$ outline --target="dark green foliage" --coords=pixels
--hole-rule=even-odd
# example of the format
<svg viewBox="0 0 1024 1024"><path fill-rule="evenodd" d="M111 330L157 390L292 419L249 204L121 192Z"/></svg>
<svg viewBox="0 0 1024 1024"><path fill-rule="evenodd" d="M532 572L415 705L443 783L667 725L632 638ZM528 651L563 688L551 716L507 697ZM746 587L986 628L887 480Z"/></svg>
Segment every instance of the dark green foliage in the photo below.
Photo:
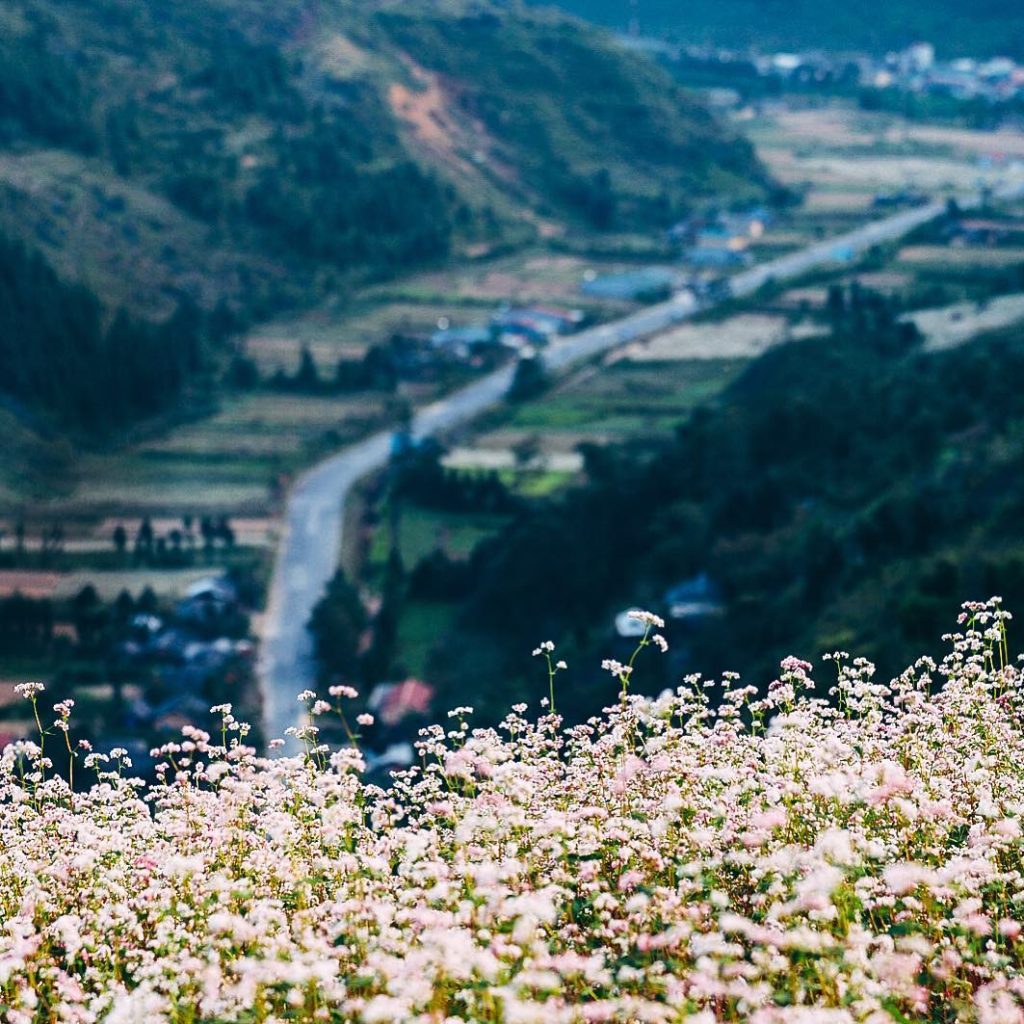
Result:
<svg viewBox="0 0 1024 1024"><path fill-rule="evenodd" d="M358 653L360 638L367 624L367 617L357 591L348 581L341 569L331 579L326 593L314 610L308 627L312 633L323 678L356 678L359 672Z"/></svg>
<svg viewBox="0 0 1024 1024"><path fill-rule="evenodd" d="M302 101L295 88L292 79L293 70L280 50L269 43L250 43L239 30L224 26L211 41L211 58L189 78L189 86L209 90L223 105L250 113L266 111L269 106L282 116L290 116L301 110Z"/></svg>
<svg viewBox="0 0 1024 1024"><path fill-rule="evenodd" d="M410 576L409 583L409 596L415 599L431 601L456 601L465 598L472 588L473 582L470 566L467 560L452 558L440 549L436 549L419 561Z"/></svg>
<svg viewBox="0 0 1024 1024"><path fill-rule="evenodd" d="M101 305L85 287L63 283L42 258L0 235L0 390L10 399L45 410L60 426L98 435L160 412L176 401L188 377L203 365L201 319L193 308L184 306L168 322L156 327L135 321L121 311L104 330Z"/></svg>
<svg viewBox="0 0 1024 1024"><path fill-rule="evenodd" d="M942 121L957 121L972 129L984 131L995 130L1007 123L1014 123L1024 112L1024 100L1019 96L996 103L984 96L966 98L940 93L912 93L897 89L884 90L874 89L862 89L856 95L859 106L867 111L884 111L907 119L927 122Z"/></svg>
<svg viewBox="0 0 1024 1024"><path fill-rule="evenodd" d="M567 212L599 229L666 225L674 213L723 188L754 194L765 180L749 145L724 131L702 106L652 63L631 56L600 35L545 14L481 6L456 19L425 6L379 13L377 20L391 38L423 66L459 83L460 106L485 124L508 161L521 169L524 182Z"/></svg>
<svg viewBox="0 0 1024 1024"><path fill-rule="evenodd" d="M301 351L300 364L294 379L294 384L297 389L307 391L315 391L319 389L320 383L319 373L314 359L308 347L304 347Z"/></svg>
<svg viewBox="0 0 1024 1024"><path fill-rule="evenodd" d="M388 344L372 344L361 359L341 358L336 365L334 385L341 391L368 389L389 392L395 392L399 379L399 369L400 347L393 338Z"/></svg>
<svg viewBox="0 0 1024 1024"><path fill-rule="evenodd" d="M259 368L255 361L248 357L238 354L233 357L226 376L226 383L231 387L241 390L251 390L257 387L261 381Z"/></svg>
<svg viewBox="0 0 1024 1024"><path fill-rule="evenodd" d="M88 583L75 596L71 602L71 614L80 646L87 651L96 648L110 619L109 610L104 607L94 586Z"/></svg>
<svg viewBox="0 0 1024 1024"><path fill-rule="evenodd" d="M562 196L567 203L582 214L597 229L606 230L614 225L617 206L617 197L612 186L610 173L603 168L589 178L579 177L569 179L562 187Z"/></svg>
<svg viewBox="0 0 1024 1024"><path fill-rule="evenodd" d="M403 563L397 547L392 547L386 564L381 595L381 605L373 620L372 644L359 661L361 678L370 685L383 681L392 669L397 648L399 618L405 595L406 583Z"/></svg>
<svg viewBox="0 0 1024 1024"><path fill-rule="evenodd" d="M588 485L520 517L501 536L478 547L471 564L476 587L467 599L459 635L437 667L456 688L487 659L503 679L520 672L523 653L540 637L572 642L576 659L607 653L613 613L637 603L665 613L661 595L673 584L706 571L722 588L727 614L692 634L673 636L677 670L740 670L762 683L787 653L815 656L839 645L878 657L884 671L897 671L948 625L962 597L1000 592L1011 607L1024 604L1024 543L1019 530L1024 507L1024 405L1017 382L1024 378L1024 336L1019 329L948 352L924 355L884 299L857 289L833 299L834 336L776 348L755 362L715 407L698 410L670 442L587 453ZM588 697L585 689L572 713L590 713L608 693Z"/></svg>
<svg viewBox="0 0 1024 1024"><path fill-rule="evenodd" d="M0 601L0 654L7 656L39 655L47 651L53 636L54 615L51 602L47 599L35 600L17 593Z"/></svg>
<svg viewBox="0 0 1024 1024"><path fill-rule="evenodd" d="M394 466L393 494L396 499L410 501L421 507L451 512L506 513L517 509L520 504L495 472L467 472L445 468L441 462L443 450L435 440L427 439L398 458Z"/></svg>
<svg viewBox="0 0 1024 1024"><path fill-rule="evenodd" d="M22 135L88 153L95 151L98 140L92 117L92 103L80 65L81 61L59 56L54 51L55 39L46 18L40 18L33 29L21 39L11 38L0 30L0 145Z"/></svg>
<svg viewBox="0 0 1024 1024"><path fill-rule="evenodd" d="M542 358L538 356L521 357L517 363L514 375L506 396L508 401L514 403L524 402L537 397L547 389L549 382Z"/></svg>
<svg viewBox="0 0 1024 1024"><path fill-rule="evenodd" d="M315 172L281 164L265 173L246 195L245 212L278 246L354 269L380 263L397 266L437 259L447 254L451 236L445 194L437 182L408 160L379 171L362 170L345 159L340 148L325 166L317 164Z"/></svg>

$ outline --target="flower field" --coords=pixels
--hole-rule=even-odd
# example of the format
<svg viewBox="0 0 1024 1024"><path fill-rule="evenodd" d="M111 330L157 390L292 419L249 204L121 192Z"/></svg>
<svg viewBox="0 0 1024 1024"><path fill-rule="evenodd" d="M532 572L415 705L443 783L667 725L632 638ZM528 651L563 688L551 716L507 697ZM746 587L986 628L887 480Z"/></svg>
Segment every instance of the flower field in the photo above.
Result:
<svg viewBox="0 0 1024 1024"><path fill-rule="evenodd" d="M604 717L567 730L550 708L536 720L517 707L499 730L472 729L468 708L423 735L421 764L386 792L363 784L357 747L332 752L317 745L315 724L302 732L307 756L264 760L246 746L246 730L226 707L216 708L210 735L196 729L163 750L163 783L147 790L132 782L127 759L78 753L75 792L47 766L52 743L75 751L71 706L57 705L54 727L44 693L24 688L40 715L44 743L9 746L0 761L0 1019L9 1022L237 1022L288 1021L552 1024L578 1022L752 1021L756 1024L937 1021L1024 1022L1024 696L1020 671L1008 658L1004 611L994 602L969 605L941 663L925 658L884 686L867 663L838 654L822 666L817 690L808 664L790 658L763 698L731 676L712 685L696 677L654 700L632 694L632 665L608 664L622 691ZM343 711L349 693L338 688L327 702L305 694L312 716ZM540 646L551 675L538 689L554 704L559 666L549 645Z"/></svg>

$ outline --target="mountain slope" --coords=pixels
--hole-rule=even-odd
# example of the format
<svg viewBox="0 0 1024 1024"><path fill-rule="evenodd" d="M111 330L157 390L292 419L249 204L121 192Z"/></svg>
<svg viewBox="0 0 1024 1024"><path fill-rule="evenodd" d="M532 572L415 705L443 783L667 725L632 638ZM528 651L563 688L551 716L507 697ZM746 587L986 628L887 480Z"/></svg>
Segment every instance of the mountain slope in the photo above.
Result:
<svg viewBox="0 0 1024 1024"><path fill-rule="evenodd" d="M671 34L682 40L728 46L754 45L766 49L816 48L863 49L878 52L906 46L919 39L931 40L943 55L997 55L1024 56L1024 12L1018 4L1001 0L935 0L929 4L921 0L867 0L861 4L825 3L801 0L638 0L635 10L641 31L652 34ZM557 0L560 8L624 31L634 10L628 0Z"/></svg>
<svg viewBox="0 0 1024 1024"><path fill-rule="evenodd" d="M403 3L284 0L270 7L252 0L74 0L12 0L0 10L0 230L42 249L59 271L87 283L107 302L165 316L185 296L208 308L222 298L258 317L276 306L460 250L564 231L659 226L679 208L708 196L729 199L756 192L765 181L748 145L732 137L657 71L621 51L596 30L547 12L519 13L491 3Z"/></svg>
<svg viewBox="0 0 1024 1024"><path fill-rule="evenodd" d="M406 7L380 14L377 22L403 53L433 71L455 106L483 129L478 134L486 147L474 154L485 164L490 156L498 174L553 217L581 218L596 227L664 225L672 210L701 197L748 192L757 174L749 147L728 136L697 102L679 91L646 62L635 61L605 39L570 22L546 17L511 17L489 12L455 20L437 13L411 13Z"/></svg>

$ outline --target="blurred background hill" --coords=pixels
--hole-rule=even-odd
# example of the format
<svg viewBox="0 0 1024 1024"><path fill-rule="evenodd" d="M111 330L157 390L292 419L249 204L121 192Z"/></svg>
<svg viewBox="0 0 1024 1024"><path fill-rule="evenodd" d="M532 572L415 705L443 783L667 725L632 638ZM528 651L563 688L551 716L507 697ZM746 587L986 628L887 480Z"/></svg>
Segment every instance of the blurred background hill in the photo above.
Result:
<svg viewBox="0 0 1024 1024"><path fill-rule="evenodd" d="M1024 56L1024 10L1011 0L936 0L930 4L912 0L867 0L861 3L825 3L809 0L638 0L563 0L556 6L624 32L634 19L644 34L671 36L679 42L737 47L756 45L766 50L810 48L881 51L904 48L919 39L932 39L943 56Z"/></svg>
<svg viewBox="0 0 1024 1024"><path fill-rule="evenodd" d="M734 199L759 194L765 179L752 150L656 68L619 50L604 35L552 12L512 12L497 4L247 2L210 0L153 4L122 0L13 0L0 10L0 370L9 397L69 428L105 432L174 405L223 339L243 324L453 255L479 254L565 230L660 226L701 197Z"/></svg>

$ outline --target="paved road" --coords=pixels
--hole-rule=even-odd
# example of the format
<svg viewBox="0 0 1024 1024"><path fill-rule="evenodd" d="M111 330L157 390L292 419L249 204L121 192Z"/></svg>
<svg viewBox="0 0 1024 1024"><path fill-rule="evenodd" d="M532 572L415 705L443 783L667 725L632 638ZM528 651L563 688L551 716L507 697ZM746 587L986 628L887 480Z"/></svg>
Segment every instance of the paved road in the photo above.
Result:
<svg viewBox="0 0 1024 1024"><path fill-rule="evenodd" d="M300 478L288 498L283 535L278 550L263 633L259 671L264 701L264 723L268 737L282 737L286 728L297 724L300 711L295 695L313 684L315 677L311 638L305 626L339 560L344 502L350 489L359 479L387 465L391 435L381 432L320 463ZM882 242L895 240L943 213L946 202L937 201L879 221L754 268L731 279L734 296L747 297L770 280L793 278L820 266L849 257ZM558 341L544 351L545 365L556 371L644 336L653 335L693 315L698 309L691 295L684 293L616 321ZM514 368L508 365L416 413L412 434L421 437L444 432L469 421L501 401L510 383Z"/></svg>

